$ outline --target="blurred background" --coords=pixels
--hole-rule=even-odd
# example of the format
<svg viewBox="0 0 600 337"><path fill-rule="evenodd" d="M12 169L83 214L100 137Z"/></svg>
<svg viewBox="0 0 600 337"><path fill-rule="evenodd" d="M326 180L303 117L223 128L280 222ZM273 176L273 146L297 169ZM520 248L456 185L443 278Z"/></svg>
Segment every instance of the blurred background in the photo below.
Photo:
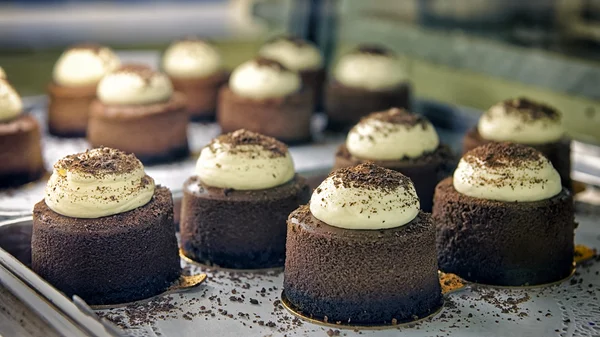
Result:
<svg viewBox="0 0 600 337"><path fill-rule="evenodd" d="M600 145L600 0L269 0L89 1L0 1L0 66L4 67L11 81L23 95L40 95L51 78L52 65L65 47L77 42L97 42L107 44L119 51L128 51L124 58L143 58L156 65L162 51L172 39L193 35L209 38L221 49L229 68L253 56L262 42L276 34L289 33L312 40L320 46L330 64L336 57L358 43L369 42L382 44L407 56L417 96L455 105L484 109L505 98L525 95L555 105L563 112L568 131L575 139Z"/></svg>

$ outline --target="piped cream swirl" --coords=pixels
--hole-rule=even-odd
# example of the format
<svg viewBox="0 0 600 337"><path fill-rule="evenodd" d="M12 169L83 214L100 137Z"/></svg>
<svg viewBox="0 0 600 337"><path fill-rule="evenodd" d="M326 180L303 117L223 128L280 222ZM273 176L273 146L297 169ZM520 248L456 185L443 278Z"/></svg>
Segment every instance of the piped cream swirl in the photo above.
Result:
<svg viewBox="0 0 600 337"><path fill-rule="evenodd" d="M152 199L155 189L155 184L153 179L145 174L143 165L134 155L110 148L98 148L92 150L68 156L58 161L54 166L54 170L47 184L45 192L45 201L49 208L55 212L65 216L77 218L97 218L126 212L145 205Z"/></svg>
<svg viewBox="0 0 600 337"><path fill-rule="evenodd" d="M22 112L23 106L21 98L14 88L10 85L6 79L0 78L0 122L9 121L19 116Z"/></svg>
<svg viewBox="0 0 600 337"><path fill-rule="evenodd" d="M62 86L73 87L91 85L97 84L103 76L119 67L120 61L117 55L108 47L93 45L79 45L66 50L60 57L54 66L53 75L54 82Z"/></svg>
<svg viewBox="0 0 600 337"><path fill-rule="evenodd" d="M412 221L419 213L420 203L413 184L409 178L398 172L379 167L371 163L356 166L335 171L326 178L313 193L310 202L310 210L314 217L332 226L348 229L355 229L374 230L392 228L405 225Z"/></svg>
<svg viewBox="0 0 600 337"><path fill-rule="evenodd" d="M163 57L163 68L165 72L171 76L181 78L200 78L209 76L222 69L222 57L215 47L205 41L194 39L187 39L185 40L177 41L170 45Z"/></svg>

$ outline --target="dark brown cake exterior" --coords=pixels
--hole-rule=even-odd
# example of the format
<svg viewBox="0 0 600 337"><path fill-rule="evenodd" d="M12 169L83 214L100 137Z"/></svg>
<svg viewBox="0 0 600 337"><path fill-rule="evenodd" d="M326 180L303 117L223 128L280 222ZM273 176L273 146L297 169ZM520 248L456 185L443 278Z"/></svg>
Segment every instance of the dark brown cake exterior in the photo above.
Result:
<svg viewBox="0 0 600 337"><path fill-rule="evenodd" d="M556 196L546 200L531 202L506 202L480 199L467 196L456 191L451 178L447 178L437 186L434 199L433 220L437 227L437 248L440 269L445 272L455 273L469 281L506 286L515 286L545 284L563 279L569 276L573 268L574 232L576 225L573 218L574 208L572 196L565 190Z"/></svg>
<svg viewBox="0 0 600 337"><path fill-rule="evenodd" d="M407 225L383 230L351 230L331 226L317 219L312 215L308 206L302 206L289 215L284 285L284 294L288 301L305 315L330 322L339 322L355 324L384 324L399 323L427 316L435 312L442 304L441 290L437 274L437 262L435 250L435 230L429 214L422 212Z"/></svg>
<svg viewBox="0 0 600 337"><path fill-rule="evenodd" d="M30 115L21 115L12 120L4 122L0 122L0 164L0 188L12 187L17 186L40 179L44 175L45 171L41 146L41 133L39 124L35 118Z"/></svg>
<svg viewBox="0 0 600 337"><path fill-rule="evenodd" d="M218 90L227 82L229 74L223 70L205 78L181 78L173 76L169 76L175 90L186 96L186 108L191 120L200 122L209 121L214 121L216 113L217 106Z"/></svg>
<svg viewBox="0 0 600 337"><path fill-rule="evenodd" d="M52 135L63 137L85 137L87 127L90 105L96 97L96 85L77 87L69 87L61 86L55 83L50 83L47 88L49 100L48 111L48 132Z"/></svg>
<svg viewBox="0 0 600 337"><path fill-rule="evenodd" d="M324 69L318 69L316 70L303 70L299 72L303 82L303 84L307 89L312 90L312 95L314 103L313 112L322 111L323 107L324 91L324 85L326 81L326 73Z"/></svg>
<svg viewBox="0 0 600 337"><path fill-rule="evenodd" d="M180 227L182 250L186 256L201 263L225 268L246 269L254 269L279 267L283 265L285 257L286 219L291 211L308 201L310 193L306 180L297 175L293 180L283 185L263 190L236 190L217 188L206 185L197 177L191 177L185 182Z"/></svg>
<svg viewBox="0 0 600 337"><path fill-rule="evenodd" d="M127 212L99 218L74 218L61 215L50 209L43 200L35 205L33 217L32 252L32 269L38 274L68 296L78 295L89 304L98 305L130 302L156 295L167 289L180 276L180 264L173 220L173 203L171 193L166 187L157 187L151 201L145 205Z"/></svg>

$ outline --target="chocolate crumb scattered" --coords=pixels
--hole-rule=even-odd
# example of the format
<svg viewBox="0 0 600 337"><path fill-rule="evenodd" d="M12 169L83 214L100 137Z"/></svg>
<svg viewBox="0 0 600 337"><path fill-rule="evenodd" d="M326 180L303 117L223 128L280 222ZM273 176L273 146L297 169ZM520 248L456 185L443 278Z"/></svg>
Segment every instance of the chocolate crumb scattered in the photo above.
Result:
<svg viewBox="0 0 600 337"><path fill-rule="evenodd" d="M552 107L539 102L536 102L521 96L520 98L512 99L507 100L501 103L505 107L507 114L519 114L524 122L528 122L541 119L560 120L561 114L557 110Z"/></svg>
<svg viewBox="0 0 600 337"><path fill-rule="evenodd" d="M230 147L229 151L234 152L242 152L247 151L242 146L249 145L256 145L262 147L264 150L269 151L272 158L285 157L288 152L287 146L283 143L271 137L265 136L261 134L249 131L244 129L241 129L230 133L222 135L214 139L208 146L208 147L213 153L217 151L217 144L228 144Z"/></svg>
<svg viewBox="0 0 600 337"><path fill-rule="evenodd" d="M360 46L355 49L354 53L369 54L375 55L390 56L394 56L394 52L384 47L376 45L365 44Z"/></svg>
<svg viewBox="0 0 600 337"><path fill-rule="evenodd" d="M284 66L284 65L277 61L269 58L263 57L257 57L255 60L256 64L260 67L268 67L281 72L290 72L290 70Z"/></svg>
<svg viewBox="0 0 600 337"><path fill-rule="evenodd" d="M370 190L375 189L379 189L385 192L391 192L396 191L400 186L407 190L412 186L412 182L409 178L398 172L380 167L371 162L367 162L353 167L339 169L332 172L329 176L333 178L335 186L342 186L346 188L362 188Z"/></svg>
<svg viewBox="0 0 600 337"><path fill-rule="evenodd" d="M53 167L58 170L63 169L76 171L95 176L102 176L106 174L117 174L130 172L142 166L141 162L133 154L129 154L119 150L106 147L100 147L80 153L69 155L58 161Z"/></svg>
<svg viewBox="0 0 600 337"><path fill-rule="evenodd" d="M419 125L424 129L428 127L430 123L429 123L428 119L418 114L414 114L404 109L400 108L391 108L384 111L375 112L370 114L366 116L361 119L361 124L369 120L376 120L387 123L397 125L401 125L413 127Z"/></svg>

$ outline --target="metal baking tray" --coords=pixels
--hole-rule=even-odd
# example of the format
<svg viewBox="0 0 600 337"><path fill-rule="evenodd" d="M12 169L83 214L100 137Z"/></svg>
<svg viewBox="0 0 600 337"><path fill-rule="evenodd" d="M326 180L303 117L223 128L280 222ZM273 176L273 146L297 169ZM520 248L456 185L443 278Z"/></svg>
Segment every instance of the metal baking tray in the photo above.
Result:
<svg viewBox="0 0 600 337"><path fill-rule="evenodd" d="M393 326L385 329L368 329L350 328L333 324L327 326L299 319L285 309L281 303L283 270L238 271L211 269L181 259L185 274L207 273L208 277L205 283L184 292L158 296L151 299L113 308L95 308L98 316L115 324L128 336L245 336L361 336L397 336L400 332L405 336L600 336L600 258L594 258L578 265L573 277L553 286L530 288L499 288L472 284L446 295L443 309L430 319L413 324ZM34 275L26 267L30 262L31 217L0 223L0 254L7 252L21 261L25 265L20 268ZM600 222L597 217L577 215L578 226L576 242L591 247L600 247ZM80 302L80 307L87 307Z"/></svg>

